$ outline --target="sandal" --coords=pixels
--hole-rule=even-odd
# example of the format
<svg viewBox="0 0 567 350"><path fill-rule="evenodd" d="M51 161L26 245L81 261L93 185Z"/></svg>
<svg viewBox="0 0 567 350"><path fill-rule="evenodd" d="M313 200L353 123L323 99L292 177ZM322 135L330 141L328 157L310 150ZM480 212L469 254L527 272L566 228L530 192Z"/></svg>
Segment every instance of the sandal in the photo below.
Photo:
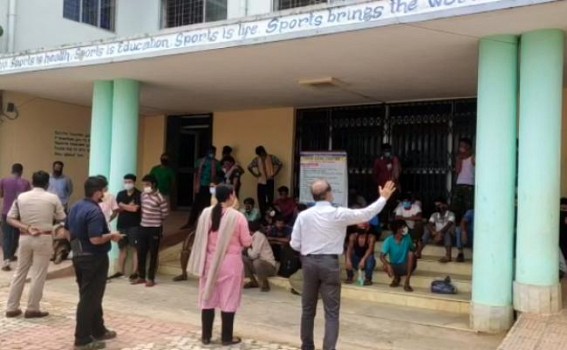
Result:
<svg viewBox="0 0 567 350"><path fill-rule="evenodd" d="M390 287L394 288L399 287L400 283L400 279L398 278L393 278L395 279L391 282Z"/></svg>
<svg viewBox="0 0 567 350"><path fill-rule="evenodd" d="M239 337L233 337L231 341L222 341L222 345L225 346L235 345L241 343L242 341L243 340Z"/></svg>

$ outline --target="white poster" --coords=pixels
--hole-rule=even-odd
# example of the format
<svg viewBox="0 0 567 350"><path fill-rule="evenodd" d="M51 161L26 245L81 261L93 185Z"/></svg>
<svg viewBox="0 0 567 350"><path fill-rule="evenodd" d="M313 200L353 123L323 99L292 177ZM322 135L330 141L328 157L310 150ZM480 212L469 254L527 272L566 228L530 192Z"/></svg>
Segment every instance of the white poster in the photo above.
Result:
<svg viewBox="0 0 567 350"><path fill-rule="evenodd" d="M300 157L300 176L299 180L300 192L300 202L309 204L314 202L311 192L310 187L313 182L318 179L324 179L328 181L332 188L334 199L334 204L346 207L348 204L348 176L347 153L339 151L331 152L301 152Z"/></svg>

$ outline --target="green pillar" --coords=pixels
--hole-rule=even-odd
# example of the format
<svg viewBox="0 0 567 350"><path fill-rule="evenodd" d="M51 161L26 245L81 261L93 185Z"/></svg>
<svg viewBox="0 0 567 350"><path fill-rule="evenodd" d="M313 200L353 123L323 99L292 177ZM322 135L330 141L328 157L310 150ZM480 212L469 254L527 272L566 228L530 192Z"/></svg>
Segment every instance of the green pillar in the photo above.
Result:
<svg viewBox="0 0 567 350"><path fill-rule="evenodd" d="M563 72L564 58L564 31L551 29L552 30L540 30L524 34L521 38L519 153L516 279L514 285L514 307L521 312L543 313L558 312L561 307L561 290L558 278L558 233L560 190L560 170Z"/></svg>
<svg viewBox="0 0 567 350"><path fill-rule="evenodd" d="M110 164L109 189L111 193L116 194L123 189L123 177L128 173L136 174L137 170L138 150L139 106L139 82L131 80L120 79L114 81L112 133ZM118 252L117 245L113 244L112 250L110 254L111 259L115 262L118 257ZM111 270L115 265L111 262Z"/></svg>
<svg viewBox="0 0 567 350"><path fill-rule="evenodd" d="M512 294L513 266L514 199L515 191L516 163L518 64L518 38L513 35L501 35L481 39L479 47L478 98L476 150L476 179L474 232L473 283L470 322L473 329L485 332L501 332L511 328L513 321ZM498 169L497 177L494 170Z"/></svg>
<svg viewBox="0 0 567 350"><path fill-rule="evenodd" d="M94 84L92 105L91 128L89 165L89 175L103 175L108 177L110 172L110 162L112 130L113 94L113 81L96 81Z"/></svg>

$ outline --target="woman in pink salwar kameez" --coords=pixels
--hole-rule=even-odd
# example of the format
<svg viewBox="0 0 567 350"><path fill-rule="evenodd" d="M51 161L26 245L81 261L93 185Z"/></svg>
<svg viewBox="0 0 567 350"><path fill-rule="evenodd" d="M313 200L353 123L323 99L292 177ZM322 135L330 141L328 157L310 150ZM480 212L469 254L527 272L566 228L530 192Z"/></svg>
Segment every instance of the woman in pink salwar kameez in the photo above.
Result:
<svg viewBox="0 0 567 350"><path fill-rule="evenodd" d="M242 249L251 245L251 239L246 218L238 211L232 208L233 204L236 199L233 186L223 184L216 187L215 195L218 202L215 206L207 208L203 211L199 219L195 236L195 240L188 266L188 272L200 278L199 291L199 306L202 311L202 341L205 345L210 344L211 340L215 313L215 309L221 309L222 327L222 335L221 340L223 345L231 345L240 343L241 339L233 336L234 316L240 305L244 278L244 268L242 258Z"/></svg>

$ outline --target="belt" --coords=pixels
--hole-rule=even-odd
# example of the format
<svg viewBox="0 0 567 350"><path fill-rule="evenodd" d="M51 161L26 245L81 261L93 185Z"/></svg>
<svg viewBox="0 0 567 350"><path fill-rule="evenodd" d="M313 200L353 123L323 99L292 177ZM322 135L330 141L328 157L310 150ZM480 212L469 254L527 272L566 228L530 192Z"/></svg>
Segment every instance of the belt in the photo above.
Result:
<svg viewBox="0 0 567 350"><path fill-rule="evenodd" d="M320 258L326 257L334 259L338 259L339 257L339 255L337 254L309 254L307 255L303 255L303 257L310 257L317 258L322 257Z"/></svg>
<svg viewBox="0 0 567 350"><path fill-rule="evenodd" d="M50 231L46 231L39 233L39 235L52 235L52 232ZM30 233L26 232L20 232L21 235L31 235Z"/></svg>
<svg viewBox="0 0 567 350"><path fill-rule="evenodd" d="M463 187L468 187L472 188L476 187L474 185L464 184L458 184L455 186L460 187L458 186Z"/></svg>

